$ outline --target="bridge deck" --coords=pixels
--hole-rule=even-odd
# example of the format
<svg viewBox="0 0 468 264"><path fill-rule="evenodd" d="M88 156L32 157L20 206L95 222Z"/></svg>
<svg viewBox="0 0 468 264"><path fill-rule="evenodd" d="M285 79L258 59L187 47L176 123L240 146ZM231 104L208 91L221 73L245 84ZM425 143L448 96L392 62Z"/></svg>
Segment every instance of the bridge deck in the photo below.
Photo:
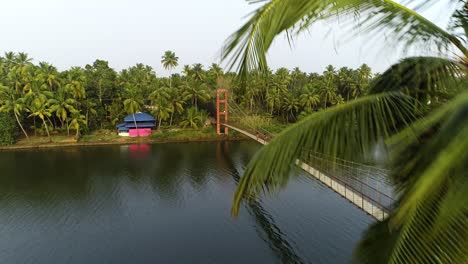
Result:
<svg viewBox="0 0 468 264"><path fill-rule="evenodd" d="M382 221L386 219L389 213L387 209L379 203L368 197L354 188L350 185L342 181L337 178L330 175L327 175L311 166L311 165L301 161L297 159L296 163L299 167L311 175L315 178L362 210L373 217L379 221ZM221 125L237 131L258 142L263 145L266 145L268 142L261 138L251 133L228 124L222 124Z"/></svg>

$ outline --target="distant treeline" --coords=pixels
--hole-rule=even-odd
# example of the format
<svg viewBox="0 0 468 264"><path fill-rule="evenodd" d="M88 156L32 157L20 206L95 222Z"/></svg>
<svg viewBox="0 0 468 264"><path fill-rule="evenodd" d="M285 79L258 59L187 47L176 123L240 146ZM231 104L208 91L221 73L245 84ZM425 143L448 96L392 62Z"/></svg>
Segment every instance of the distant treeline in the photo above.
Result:
<svg viewBox="0 0 468 264"><path fill-rule="evenodd" d="M16 135L22 134L26 137L32 134L50 135L52 133L73 133L77 135L101 128L113 128L125 115L140 111L149 111L158 118L158 125L176 125L186 127L197 127L202 126L212 109L216 89L222 88L230 90L235 101L247 112L264 113L288 122L293 122L303 115L353 99L365 93L369 83L374 76L370 68L365 64L355 70L344 67L337 70L332 66L328 66L322 74L301 72L297 67L291 71L283 68L265 73L253 72L242 83L234 73L225 73L219 65L213 64L206 70L201 64L185 65L181 74L173 74L169 77L158 77L155 71L150 66L139 64L118 72L110 67L107 61L98 60L83 67L73 67L69 70L61 71L49 63L41 62L36 65L26 53L17 53L7 52L0 60L0 112L4 113L0 119ZM173 52L167 51L162 58L161 63L166 69L171 70L178 65L178 59ZM12 135L4 142L11 142ZM0 131L0 135L11 133ZM12 124L17 127L12 129ZM4 118L13 119L9 121Z"/></svg>

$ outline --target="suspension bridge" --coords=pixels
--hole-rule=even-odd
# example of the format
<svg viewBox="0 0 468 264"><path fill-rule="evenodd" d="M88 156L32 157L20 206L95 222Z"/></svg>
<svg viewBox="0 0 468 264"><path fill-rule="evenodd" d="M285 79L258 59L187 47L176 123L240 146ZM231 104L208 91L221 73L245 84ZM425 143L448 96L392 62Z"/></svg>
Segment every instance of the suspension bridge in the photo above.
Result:
<svg viewBox="0 0 468 264"><path fill-rule="evenodd" d="M296 165L317 180L369 215L379 221L385 220L391 212L395 198L392 186L388 180L388 171L384 169L350 161L327 156L323 154L312 151L304 150L301 158L296 160ZM234 130L254 140L265 146L274 136L274 134L259 126L246 125L234 120L248 116L242 108L229 98L227 90L222 89L217 91L216 99L217 121L217 132L219 135L224 134L228 134L230 129ZM228 119L229 116L235 117L233 122Z"/></svg>

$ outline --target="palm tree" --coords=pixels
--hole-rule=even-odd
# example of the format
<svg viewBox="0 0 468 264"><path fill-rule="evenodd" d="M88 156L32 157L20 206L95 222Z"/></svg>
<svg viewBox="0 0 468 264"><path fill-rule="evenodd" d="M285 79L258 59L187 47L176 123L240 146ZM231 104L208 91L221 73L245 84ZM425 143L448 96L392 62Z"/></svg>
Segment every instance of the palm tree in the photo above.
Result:
<svg viewBox="0 0 468 264"><path fill-rule="evenodd" d="M15 62L20 65L25 65L31 63L32 59L32 58L29 57L27 53L21 52L19 52L15 57Z"/></svg>
<svg viewBox="0 0 468 264"><path fill-rule="evenodd" d="M75 108L76 102L75 100L71 98L67 98L64 90L60 89L55 95L56 96L48 101L48 102L50 106L50 109L49 109L51 113L55 113L56 117L58 118L60 122L62 127L63 127L66 121L69 114L70 113L77 111Z"/></svg>
<svg viewBox="0 0 468 264"><path fill-rule="evenodd" d="M38 117L41 119L46 130L47 135L49 139L49 142L52 142L48 126L46 120L47 119L51 116L51 112L49 110L49 103L47 102L43 102L39 104L35 103L30 106L29 109L30 114L29 117Z"/></svg>
<svg viewBox="0 0 468 264"><path fill-rule="evenodd" d="M195 107L191 107L186 110L186 113L183 120L180 122L180 126L181 126L184 128L189 127L193 128L197 128L201 125L202 121L202 119L197 108Z"/></svg>
<svg viewBox="0 0 468 264"><path fill-rule="evenodd" d="M296 119L295 112L296 114L299 110L300 106L300 102L297 96L291 94L287 94L284 99L283 104L283 108L285 112L286 110L286 116L287 116L286 120L289 121L289 120L295 121ZM291 118L292 119L289 119L289 113Z"/></svg>
<svg viewBox="0 0 468 264"><path fill-rule="evenodd" d="M310 86L309 86L305 88L303 92L300 96L300 100L301 106L305 108L306 110L310 112L319 104L320 100L320 98L315 89Z"/></svg>
<svg viewBox="0 0 468 264"><path fill-rule="evenodd" d="M183 93L182 91L182 95L185 101L190 101L192 105L193 106L198 107L198 102L206 103L211 97L207 90L207 86L205 84L194 81L191 81L193 82L187 83L182 87Z"/></svg>
<svg viewBox="0 0 468 264"><path fill-rule="evenodd" d="M152 104L155 108L154 112L157 117L159 121L158 130L160 130L161 126L162 120L169 118L172 108L171 109L170 97L171 89L167 87L162 87L157 89L150 95L150 99Z"/></svg>
<svg viewBox="0 0 468 264"><path fill-rule="evenodd" d="M184 106L185 102L182 97L181 99L178 95L182 93L178 90L173 90L171 94L170 95L170 99L171 109L170 114L171 112L170 119L170 126L172 126L173 117L174 113L181 114L184 110Z"/></svg>
<svg viewBox="0 0 468 264"><path fill-rule="evenodd" d="M172 69L178 66L178 59L179 59L173 51L168 51L170 50L166 51L162 57L161 63L162 63L164 68L170 72L169 77L169 87L171 88L172 83L171 82L171 78L172 74L171 73Z"/></svg>
<svg viewBox="0 0 468 264"><path fill-rule="evenodd" d="M321 86L319 89L319 93L324 103L323 107L326 108L327 108L328 104L335 100L337 96L337 91L336 87L333 82L329 81L323 81Z"/></svg>
<svg viewBox="0 0 468 264"><path fill-rule="evenodd" d="M57 90L60 85L60 80L58 74L58 72L56 68L50 64L45 62L40 62L39 64L38 73L38 77L43 78L48 90L54 91Z"/></svg>
<svg viewBox="0 0 468 264"><path fill-rule="evenodd" d="M357 159L369 153L378 141L385 139L389 152L389 165L398 195L398 200L394 205L394 210L386 221L373 225L365 235L355 254L355 262L360 263L466 263L468 252L468 205L466 167L468 163L468 116L465 111L468 107L468 51L466 47L468 34L468 8L466 0L457 1L457 10L452 14L450 30L445 30L416 12L434 1L418 2L417 9L413 10L391 0L270 0L258 9L240 30L233 34L226 44L223 59L230 58L238 65L238 72L245 77L250 70L258 69L264 72L267 68L266 53L277 36L287 31L291 35L305 31L317 21L339 18L348 24L355 22L358 28L377 35L384 32L392 47L424 45L425 49L434 51L434 56L411 57L402 60L383 73L369 88L369 95L310 115L279 135L258 153L249 165L236 191L233 212L237 214L242 197L255 195L264 190L276 190L287 181L291 166L304 150L310 150L350 160ZM415 0L409 0L404 3L415 3Z"/></svg>
<svg viewBox="0 0 468 264"><path fill-rule="evenodd" d="M372 71L370 67L366 64L362 64L359 69L358 67L357 74L357 84L352 92L353 97L356 98L366 91L368 87L372 77Z"/></svg>
<svg viewBox="0 0 468 264"><path fill-rule="evenodd" d="M4 86L0 86L0 112L13 112L16 120L19 126L26 137L26 138L30 138L29 137L22 125L19 117L26 108L25 98L19 97L16 91Z"/></svg>
<svg viewBox="0 0 468 264"><path fill-rule="evenodd" d="M126 95L126 99L123 101L124 109L128 114L132 114L136 130L137 129L138 131L138 127L135 116L135 113L139 112L143 103L143 98L141 98L137 91L132 87L128 87L125 91Z"/></svg>
<svg viewBox="0 0 468 264"><path fill-rule="evenodd" d="M195 63L191 69L190 73L190 77L194 80L200 82L204 80L205 76L205 72L203 68L203 65L199 63L196 64Z"/></svg>
<svg viewBox="0 0 468 264"><path fill-rule="evenodd" d="M274 111L279 110L281 105L281 94L279 90L275 89L270 91L269 91L266 96L266 100L267 106L270 110L270 114L273 115Z"/></svg>
<svg viewBox="0 0 468 264"><path fill-rule="evenodd" d="M68 122L69 124L67 129L70 128L74 129L76 131L75 138L77 140L79 139L80 135L80 130L83 124L83 126L86 126L87 125L85 116L81 114L81 112L75 110L71 112Z"/></svg>
<svg viewBox="0 0 468 264"><path fill-rule="evenodd" d="M86 92L85 88L86 78L82 69L77 67L72 67L70 70L65 73L65 79L64 81L67 92L71 93L75 99L82 99L86 98Z"/></svg>

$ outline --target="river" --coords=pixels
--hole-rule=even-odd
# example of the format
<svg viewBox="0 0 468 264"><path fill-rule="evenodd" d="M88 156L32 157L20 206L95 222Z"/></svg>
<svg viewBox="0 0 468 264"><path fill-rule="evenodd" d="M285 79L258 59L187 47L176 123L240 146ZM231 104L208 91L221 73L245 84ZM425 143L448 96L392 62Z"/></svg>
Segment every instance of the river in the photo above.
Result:
<svg viewBox="0 0 468 264"><path fill-rule="evenodd" d="M341 197L298 169L289 184L279 193L244 204L238 217L234 219L229 213L236 184L248 162L260 146L253 141L230 142L84 147L72 147L56 149L9 151L0 152L0 263L7 263L196 263L349 263L354 248L365 230L374 220Z"/></svg>

